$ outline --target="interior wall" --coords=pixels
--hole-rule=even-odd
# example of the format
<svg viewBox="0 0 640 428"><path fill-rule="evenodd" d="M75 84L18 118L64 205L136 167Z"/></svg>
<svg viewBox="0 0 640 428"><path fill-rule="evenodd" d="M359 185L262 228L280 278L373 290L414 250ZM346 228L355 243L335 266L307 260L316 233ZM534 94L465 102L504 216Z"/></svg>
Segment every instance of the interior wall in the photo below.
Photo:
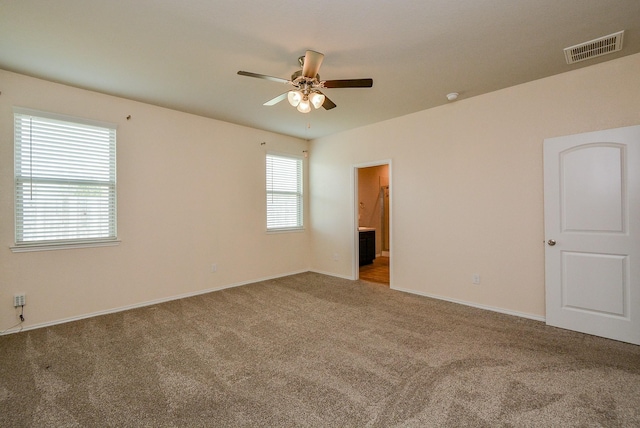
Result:
<svg viewBox="0 0 640 428"><path fill-rule="evenodd" d="M308 270L309 232L266 234L265 169L265 150L301 155L310 146L306 141L44 81L0 70L0 276L0 332L17 323L17 313L12 304L13 293L26 292L25 328L140 304ZM23 107L117 124L117 189L119 246L111 247L13 253L10 249L14 242L13 201L13 106ZM217 264L217 271L212 273L212 264Z"/></svg>
<svg viewBox="0 0 640 428"><path fill-rule="evenodd" d="M352 227L355 207L351 172L354 165L387 158L393 160L392 251L393 288L472 304L536 318L544 318L543 156L543 139L550 137L640 124L640 53L465 100L463 87L459 101L439 107L316 140L311 143L310 164L312 236L311 265L314 270L351 278L354 246ZM481 275L481 285L471 284L474 273Z"/></svg>

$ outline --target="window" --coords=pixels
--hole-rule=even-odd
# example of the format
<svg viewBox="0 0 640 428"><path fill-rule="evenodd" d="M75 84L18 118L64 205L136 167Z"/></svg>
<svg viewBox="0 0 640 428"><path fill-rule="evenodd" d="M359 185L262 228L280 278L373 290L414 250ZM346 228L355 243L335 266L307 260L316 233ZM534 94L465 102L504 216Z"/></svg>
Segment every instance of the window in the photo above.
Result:
<svg viewBox="0 0 640 428"><path fill-rule="evenodd" d="M266 185L267 207L267 231L303 229L303 189L302 176L303 162L301 158L286 156L267 154L266 161Z"/></svg>
<svg viewBox="0 0 640 428"><path fill-rule="evenodd" d="M14 113L15 173L15 232L16 248L34 246L97 244L116 240L116 131L115 126L57 116L52 114L15 109Z"/></svg>

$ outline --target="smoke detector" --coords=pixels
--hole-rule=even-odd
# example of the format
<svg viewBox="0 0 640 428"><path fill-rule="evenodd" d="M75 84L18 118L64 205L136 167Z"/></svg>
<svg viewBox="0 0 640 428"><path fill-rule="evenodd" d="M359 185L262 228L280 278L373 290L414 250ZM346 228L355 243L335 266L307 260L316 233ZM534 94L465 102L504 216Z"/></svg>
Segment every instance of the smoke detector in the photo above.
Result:
<svg viewBox="0 0 640 428"><path fill-rule="evenodd" d="M619 51L622 49L624 30L598 38L590 41L569 47L564 49L565 56L567 64L571 64L604 55Z"/></svg>

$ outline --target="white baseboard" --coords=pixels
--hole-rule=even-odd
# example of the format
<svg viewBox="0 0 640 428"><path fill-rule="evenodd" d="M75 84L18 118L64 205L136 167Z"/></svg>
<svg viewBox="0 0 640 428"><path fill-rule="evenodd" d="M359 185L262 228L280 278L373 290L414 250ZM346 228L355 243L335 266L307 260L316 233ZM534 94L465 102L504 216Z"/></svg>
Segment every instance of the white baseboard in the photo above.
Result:
<svg viewBox="0 0 640 428"><path fill-rule="evenodd" d="M436 299L450 302L481 309L524 318L538 321L545 322L547 318L540 316L501 308L455 299L445 297L422 292L414 290L392 287L394 290Z"/></svg>
<svg viewBox="0 0 640 428"><path fill-rule="evenodd" d="M307 272L311 272L353 281L355 279L349 276L316 270L301 270L297 271L243 281L213 288L166 297L115 308L47 322L22 327L18 325L0 333L0 336L62 324L75 321L119 312L163 303L213 292L245 285L284 277ZM390 287L394 290L436 299L500 313L545 322L545 317L475 303L454 299L413 290L394 287Z"/></svg>
<svg viewBox="0 0 640 428"><path fill-rule="evenodd" d="M30 325L25 327L18 325L0 333L0 336L57 325L98 316L110 314L124 311L163 303L213 292L245 285L284 277L297 274L308 272L308 270L301 270L272 276L259 278L230 284L218 287L166 297L138 303L110 309L52 321Z"/></svg>
<svg viewBox="0 0 640 428"><path fill-rule="evenodd" d="M328 272L317 270L312 270L314 269L307 271L309 272L330 276L352 281L356 279L351 276L340 275L332 272Z"/></svg>

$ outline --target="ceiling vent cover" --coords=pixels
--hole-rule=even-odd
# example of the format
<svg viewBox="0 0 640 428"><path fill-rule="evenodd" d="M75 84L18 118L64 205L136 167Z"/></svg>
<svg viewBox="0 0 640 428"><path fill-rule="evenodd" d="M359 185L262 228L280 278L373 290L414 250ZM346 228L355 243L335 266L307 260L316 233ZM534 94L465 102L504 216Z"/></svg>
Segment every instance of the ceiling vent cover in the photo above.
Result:
<svg viewBox="0 0 640 428"><path fill-rule="evenodd" d="M613 34L601 37L591 41L583 43L570 47L564 49L566 60L568 64L571 64L600 56L618 51L622 49L622 46L624 30Z"/></svg>

